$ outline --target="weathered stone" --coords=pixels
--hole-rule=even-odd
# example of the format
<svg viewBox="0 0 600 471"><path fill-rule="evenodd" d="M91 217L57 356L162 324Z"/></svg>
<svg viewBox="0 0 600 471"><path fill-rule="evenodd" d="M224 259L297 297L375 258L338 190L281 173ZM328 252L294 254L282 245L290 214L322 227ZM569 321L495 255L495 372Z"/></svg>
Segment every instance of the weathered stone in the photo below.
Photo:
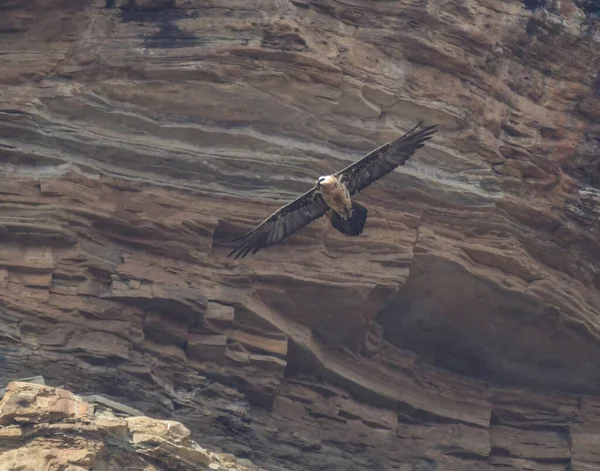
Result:
<svg viewBox="0 0 600 471"><path fill-rule="evenodd" d="M573 426L570 431L571 451L573 459L573 470L593 469L600 460L600 425L587 426L583 426Z"/></svg>
<svg viewBox="0 0 600 471"><path fill-rule="evenodd" d="M239 342L249 348L276 354L283 355L287 354L287 340L283 339L279 339L261 336L238 330L234 330L230 332L229 336L231 340Z"/></svg>
<svg viewBox="0 0 600 471"><path fill-rule="evenodd" d="M80 395L80 397L88 403L96 405L94 412L98 414L98 408L106 408L112 411L110 413L116 412L127 415L132 416L138 416L143 415L140 411L125 405L104 397L100 395Z"/></svg>
<svg viewBox="0 0 600 471"><path fill-rule="evenodd" d="M186 346L186 353L189 358L196 360L203 361L218 360L224 356L227 343L227 336L223 335L212 335L190 334Z"/></svg>
<svg viewBox="0 0 600 471"><path fill-rule="evenodd" d="M11 439L17 439L21 438L22 434L22 430L20 427L16 426L0 426L0 440L6 439L10 440Z"/></svg>
<svg viewBox="0 0 600 471"><path fill-rule="evenodd" d="M49 421L53 422L72 419L82 420L89 412L89 405L68 391L62 390L56 390L35 383L13 382L6 387L6 392L0 403L0 425L8 425L44 421Z"/></svg>
<svg viewBox="0 0 600 471"><path fill-rule="evenodd" d="M12 0L0 7L0 206L0 383L43 373L50 384L64 384L78 393L99 395L148 414L181 421L200 442L253 460L270 470L338 469L555 470L599 468L595 452L600 390L600 274L598 71L599 44L591 2L452 0L420 2L312 1ZM325 217L282 242L243 260L226 259L231 240L310 187L318 175L335 171L423 120L441 125L438 134L403 166L356 196L370 211L364 233L351 240L331 229ZM113 449L81 424L91 454L60 455L74 468L118 469L119 464L101 462ZM43 469L55 450L20 450L21 439L10 438L0 466L19 467L25 455L34 469ZM124 437L123 424L98 405L105 432ZM154 449L129 456L132 468L144 469ZM180 453L179 445L161 447L151 460ZM69 423L44 423L44 433L59 435ZM136 432L139 446L152 448L142 431ZM570 431L574 453L567 454ZM2 431L12 436L15 424Z"/></svg>
<svg viewBox="0 0 600 471"><path fill-rule="evenodd" d="M286 361L276 357L268 355L250 354L249 356L249 360L251 364L257 366L261 369L282 375L287 364Z"/></svg>
<svg viewBox="0 0 600 471"><path fill-rule="evenodd" d="M225 351L225 356L231 360L237 363L248 364L249 362L249 353L244 351L240 351L232 350L227 348Z"/></svg>
<svg viewBox="0 0 600 471"><path fill-rule="evenodd" d="M495 426L490 429L490 436L492 448L515 457L542 461L557 460L569 460L571 456L571 451L565 432L539 431L527 431L499 426Z"/></svg>
<svg viewBox="0 0 600 471"><path fill-rule="evenodd" d="M343 417L357 419L359 419L366 424L376 428L390 429L395 431L398 426L398 420L396 411L377 408L359 404L357 402L338 397L337 404L339 410L338 414Z"/></svg>
<svg viewBox="0 0 600 471"><path fill-rule="evenodd" d="M188 335L188 331L187 324L177 319L170 319L156 311L148 311L144 321L144 333L146 337L158 343L170 344L184 346Z"/></svg>
<svg viewBox="0 0 600 471"><path fill-rule="evenodd" d="M226 323L230 323L233 322L235 315L235 311L233 307L220 304L219 303L209 302L207 306L206 312L204 318L209 321L214 321Z"/></svg>
<svg viewBox="0 0 600 471"><path fill-rule="evenodd" d="M475 458L484 459L490 456L491 451L490 438L488 430L462 424L445 424L413 425L401 424L398 428L398 436L406 440L422 440L423 444L423 454L428 450L446 455L458 456L465 458Z"/></svg>
<svg viewBox="0 0 600 471"><path fill-rule="evenodd" d="M46 385L45 380L42 376L38 375L38 376L23 378L14 379L13 381L20 382L24 382L42 385ZM7 388L4 387L0 388L0 399L5 396L6 389Z"/></svg>
<svg viewBox="0 0 600 471"><path fill-rule="evenodd" d="M148 469L178 469L184 471L218 469L225 471L244 471L258 469L251 461L246 467L230 455L214 453L201 447L190 439L190 431L180 423L173 421L161 421L142 416L121 419L103 414L96 415L89 413L88 404L68 391L29 383L13 382L8 385L6 395L0 402L0 436L0 471L8 471L16 469L27 471L48 471L56 469L83 470L98 469ZM16 421L18 425L2 426Z"/></svg>

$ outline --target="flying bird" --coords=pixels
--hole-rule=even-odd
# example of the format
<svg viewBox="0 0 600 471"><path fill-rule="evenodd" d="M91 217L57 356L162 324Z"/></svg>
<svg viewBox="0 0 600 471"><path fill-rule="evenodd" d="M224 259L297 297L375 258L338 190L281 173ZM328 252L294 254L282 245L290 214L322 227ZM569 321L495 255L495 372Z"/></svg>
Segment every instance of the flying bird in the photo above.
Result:
<svg viewBox="0 0 600 471"><path fill-rule="evenodd" d="M430 139L437 130L435 125L418 129L423 123L422 121L402 136L377 148L349 166L334 174L319 177L314 187L296 199L280 208L249 232L233 240L239 244L228 255L236 259L278 243L308 224L322 216L331 208L331 224L340 232L349 236L357 236L362 233L367 217L367 208L353 201L351 197L407 161L417 149L423 147L426 141Z"/></svg>

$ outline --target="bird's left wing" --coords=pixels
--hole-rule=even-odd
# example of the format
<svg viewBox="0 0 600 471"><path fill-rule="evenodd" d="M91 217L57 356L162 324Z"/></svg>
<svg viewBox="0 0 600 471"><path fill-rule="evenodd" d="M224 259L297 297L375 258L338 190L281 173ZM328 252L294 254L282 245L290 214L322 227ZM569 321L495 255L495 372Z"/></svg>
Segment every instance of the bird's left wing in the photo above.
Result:
<svg viewBox="0 0 600 471"><path fill-rule="evenodd" d="M351 196L373 183L399 166L404 164L412 155L418 149L424 146L425 142L431 138L436 131L436 125L418 129L423 122L421 121L415 127L399 138L381 146L354 163L335 174L347 187Z"/></svg>
<svg viewBox="0 0 600 471"><path fill-rule="evenodd" d="M245 256L250 253L254 254L261 249L278 243L301 228L324 215L329 208L320 194L316 191L316 187L313 188L301 196L276 211L251 231L233 241L239 243L227 256L235 255L235 259Z"/></svg>

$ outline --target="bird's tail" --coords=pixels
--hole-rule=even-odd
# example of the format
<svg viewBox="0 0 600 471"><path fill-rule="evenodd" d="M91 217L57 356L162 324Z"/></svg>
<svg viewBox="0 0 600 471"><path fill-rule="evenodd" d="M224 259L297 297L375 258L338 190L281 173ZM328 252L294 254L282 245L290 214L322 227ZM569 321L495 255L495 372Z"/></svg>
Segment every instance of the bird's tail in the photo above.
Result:
<svg viewBox="0 0 600 471"><path fill-rule="evenodd" d="M352 236L357 236L361 234L367 219L367 209L361 205L353 201L352 206L352 215L347 219L343 219L339 214L334 211L331 212L331 223L337 230L344 234Z"/></svg>

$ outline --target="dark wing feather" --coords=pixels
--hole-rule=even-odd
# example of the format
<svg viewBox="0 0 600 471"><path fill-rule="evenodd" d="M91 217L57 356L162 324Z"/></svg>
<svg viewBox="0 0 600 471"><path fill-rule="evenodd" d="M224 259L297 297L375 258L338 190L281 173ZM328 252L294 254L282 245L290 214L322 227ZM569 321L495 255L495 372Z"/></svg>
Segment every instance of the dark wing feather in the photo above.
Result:
<svg viewBox="0 0 600 471"><path fill-rule="evenodd" d="M329 208L320 194L316 192L315 186L311 190L276 211L251 231L233 241L240 243L227 256L235 255L235 260L239 257L244 257L250 253L254 254L261 249L278 243L301 228L324 215Z"/></svg>
<svg viewBox="0 0 600 471"><path fill-rule="evenodd" d="M431 138L436 131L436 125L417 130L423 122L421 121L416 126L401 137L395 140L381 146L354 163L340 171L336 175L348 188L350 195L353 195L373 183L399 166L404 164L412 155L418 149L424 146L425 142Z"/></svg>

